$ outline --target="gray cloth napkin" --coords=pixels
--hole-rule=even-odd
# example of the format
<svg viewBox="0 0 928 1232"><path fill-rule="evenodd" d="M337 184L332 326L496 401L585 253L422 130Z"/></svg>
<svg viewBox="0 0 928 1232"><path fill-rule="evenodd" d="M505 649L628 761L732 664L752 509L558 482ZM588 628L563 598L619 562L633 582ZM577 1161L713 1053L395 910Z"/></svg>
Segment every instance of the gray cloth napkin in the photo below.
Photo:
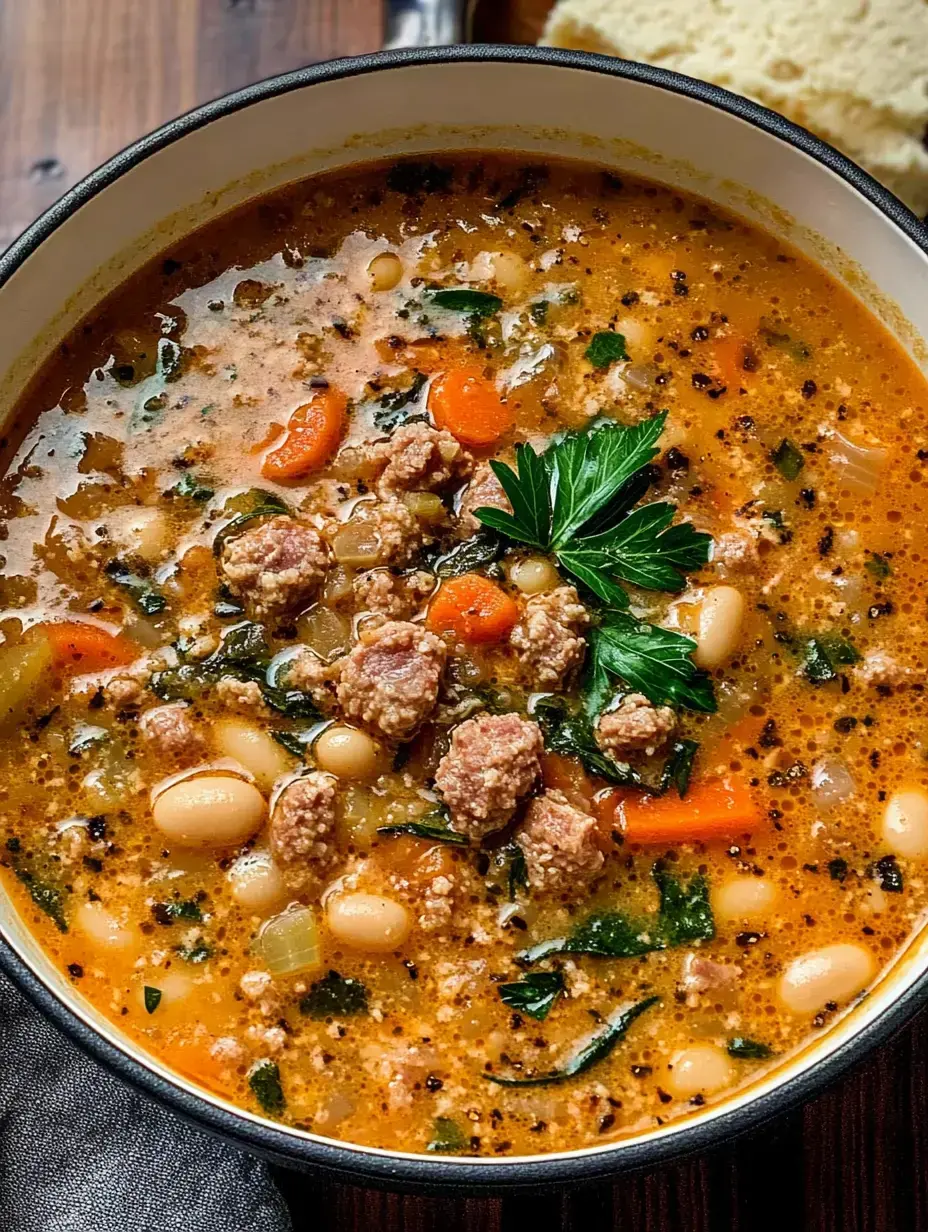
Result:
<svg viewBox="0 0 928 1232"><path fill-rule="evenodd" d="M284 1202L265 1163L194 1129L101 1068L57 1032L0 975L0 1228L5 1232L291 1232L292 1225Z"/></svg>

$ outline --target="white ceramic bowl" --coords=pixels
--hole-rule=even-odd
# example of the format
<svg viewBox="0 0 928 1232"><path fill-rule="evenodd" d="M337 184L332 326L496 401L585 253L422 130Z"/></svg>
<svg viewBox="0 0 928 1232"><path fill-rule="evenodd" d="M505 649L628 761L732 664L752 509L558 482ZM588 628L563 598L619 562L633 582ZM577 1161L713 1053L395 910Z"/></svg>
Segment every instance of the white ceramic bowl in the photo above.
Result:
<svg viewBox="0 0 928 1232"><path fill-rule="evenodd" d="M21 390L51 349L98 299L176 238L246 199L298 178L368 160L429 151L510 149L531 157L577 157L670 183L726 206L802 248L860 297L928 371L928 232L906 208L855 166L801 129L735 95L658 69L580 53L518 47L458 47L378 55L324 64L254 86L193 111L125 150L71 191L0 258L0 415L5 423ZM350 1145L274 1124L195 1087L125 1040L49 962L7 901L0 899L0 964L40 1009L106 1065L202 1126L286 1163L325 1169L371 1183L398 1187L492 1189L562 1183L650 1165L741 1131L807 1097L882 1040L928 998L928 940L918 932L866 998L767 1078L657 1130L572 1153L493 1160L404 1155Z"/></svg>

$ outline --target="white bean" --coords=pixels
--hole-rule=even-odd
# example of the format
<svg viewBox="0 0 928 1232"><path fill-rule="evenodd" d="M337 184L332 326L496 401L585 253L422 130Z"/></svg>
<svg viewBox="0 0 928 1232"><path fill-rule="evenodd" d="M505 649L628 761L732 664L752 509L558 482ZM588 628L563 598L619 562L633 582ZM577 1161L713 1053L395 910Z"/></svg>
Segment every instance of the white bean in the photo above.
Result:
<svg viewBox="0 0 928 1232"><path fill-rule="evenodd" d="M701 603L698 620L697 647L693 654L693 659L698 666L705 669L714 669L726 661L735 651L740 636L745 606L743 596L736 588L729 586L717 586L707 591Z"/></svg>
<svg viewBox="0 0 928 1232"><path fill-rule="evenodd" d="M876 962L871 952L860 945L852 943L839 943L808 952L792 961L781 976L778 985L779 998L786 1008L797 1014L811 1014L820 1010L829 1002L841 1003L865 988L874 974Z"/></svg>
<svg viewBox="0 0 928 1232"><path fill-rule="evenodd" d="M279 905L286 896L286 886L282 875L271 854L265 851L252 851L238 858L230 868L227 875L233 898L245 909L259 914L263 914Z"/></svg>
<svg viewBox="0 0 928 1232"><path fill-rule="evenodd" d="M411 929L411 919L405 907L393 899L369 893L352 893L329 897L326 906L327 921L329 928L337 940L354 949L370 952L386 952L394 950L406 940Z"/></svg>
<svg viewBox="0 0 928 1232"><path fill-rule="evenodd" d="M168 534L168 521L164 511L155 507L131 507L106 514L106 524L111 538L124 550L150 563L159 560L165 552Z"/></svg>
<svg viewBox="0 0 928 1232"><path fill-rule="evenodd" d="M334 725L325 730L318 738L313 746L313 754L319 769L342 778L364 780L375 778L384 770L385 764L381 747L369 736L360 730L343 725Z"/></svg>
<svg viewBox="0 0 928 1232"><path fill-rule="evenodd" d="M882 822L883 838L893 852L904 857L917 858L928 854L928 795L922 789L907 789L893 794L885 806Z"/></svg>
<svg viewBox="0 0 928 1232"><path fill-rule="evenodd" d="M529 282L531 272L524 259L518 254L510 250L481 251L474 260L471 269L471 276L479 281L492 281L505 297L516 298L523 293Z"/></svg>
<svg viewBox="0 0 928 1232"><path fill-rule="evenodd" d="M139 1005L147 1014L144 989L146 985L156 989L162 994L153 1013L161 1020L166 1012L181 1005L193 989L195 983L192 977L179 971L152 971L136 989L136 998Z"/></svg>
<svg viewBox="0 0 928 1232"><path fill-rule="evenodd" d="M729 879L721 883L712 893L712 907L717 918L731 921L764 922L778 899L778 886L769 878L746 875Z"/></svg>
<svg viewBox="0 0 928 1232"><path fill-rule="evenodd" d="M196 847L223 847L236 846L254 835L264 820L266 809L264 798L254 785L242 779L229 776L203 775L179 781L158 795L152 810L154 822L158 829L170 839L182 845Z"/></svg>
<svg viewBox="0 0 928 1232"><path fill-rule="evenodd" d="M403 266L399 257L391 252L383 252L374 257L367 267L367 272L370 282L371 290L375 292L384 292L394 289L402 279L403 273Z"/></svg>
<svg viewBox="0 0 928 1232"><path fill-rule="evenodd" d="M135 929L123 924L99 902L84 902L75 912L73 923L75 928L97 946L109 950L120 950L127 949L138 944L138 938Z"/></svg>
<svg viewBox="0 0 928 1232"><path fill-rule="evenodd" d="M268 792L275 781L291 769L292 757L266 732L244 721L234 720L223 720L214 727L217 748L224 755L234 759L253 775L258 786Z"/></svg>
<svg viewBox="0 0 928 1232"><path fill-rule="evenodd" d="M711 1093L722 1089L731 1083L733 1075L732 1065L726 1053L719 1047L708 1043L693 1045L676 1054L668 1066L668 1073L665 1083L670 1093L680 1098L691 1098L696 1095Z"/></svg>
<svg viewBox="0 0 928 1232"><path fill-rule="evenodd" d="M528 557L515 562L508 570L509 581L524 594L533 595L549 591L559 586L560 576L552 563L543 557Z"/></svg>

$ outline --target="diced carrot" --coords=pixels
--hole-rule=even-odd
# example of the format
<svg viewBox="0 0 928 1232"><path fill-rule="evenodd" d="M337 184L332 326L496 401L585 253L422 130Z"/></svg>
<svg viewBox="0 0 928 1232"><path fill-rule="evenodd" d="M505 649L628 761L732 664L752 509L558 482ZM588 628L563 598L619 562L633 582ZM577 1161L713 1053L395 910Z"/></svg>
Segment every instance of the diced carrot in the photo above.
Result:
<svg viewBox="0 0 928 1232"><path fill-rule="evenodd" d="M629 843L670 844L721 838L731 838L756 829L762 820L750 792L742 780L727 777L694 783L682 800L673 791L664 796L643 795L622 789L607 793L596 801L596 810L601 822L618 830Z"/></svg>
<svg viewBox="0 0 928 1232"><path fill-rule="evenodd" d="M58 669L77 674L97 671L129 664L140 656L140 647L128 639L108 632L95 625L78 621L61 621L57 622L43 622L33 627L32 636L44 637L51 647L55 665Z"/></svg>
<svg viewBox="0 0 928 1232"><path fill-rule="evenodd" d="M515 601L493 582L479 574L465 574L460 577L449 579L442 584L429 608L426 622L429 629L437 634L450 633L463 642L473 644L484 644L500 642L508 636L518 619L518 609Z"/></svg>
<svg viewBox="0 0 928 1232"><path fill-rule="evenodd" d="M713 374L721 384L734 392L750 378L752 369L745 366L745 361L749 362L753 353L746 339L740 333L731 333L715 339L712 344L711 363Z"/></svg>
<svg viewBox="0 0 928 1232"><path fill-rule="evenodd" d="M324 466L337 449L345 428L347 405L347 397L332 387L317 390L309 402L297 408L291 415L283 442L266 455L261 468L264 477L273 480L293 480Z"/></svg>
<svg viewBox="0 0 928 1232"><path fill-rule="evenodd" d="M451 876L454 871L454 859L451 847L435 843L434 840L408 835L403 835L381 843L370 857L372 866L382 868L408 885L412 890L424 892L437 876Z"/></svg>
<svg viewBox="0 0 928 1232"><path fill-rule="evenodd" d="M494 383L483 376L481 368L471 366L448 370L433 380L429 396L429 408L437 425L446 429L463 444L480 447L492 445L513 427L513 415L507 404L502 401Z"/></svg>
<svg viewBox="0 0 928 1232"><path fill-rule="evenodd" d="M161 1049L160 1056L167 1066L175 1070L217 1093L228 1094L235 1084L228 1074L228 1066L212 1055L210 1050L212 1041L199 1038L193 1040L181 1038L173 1040Z"/></svg>
<svg viewBox="0 0 928 1232"><path fill-rule="evenodd" d="M593 786L579 759L555 753L545 753L541 760L543 781L546 788L561 791L572 804L588 810L594 794Z"/></svg>

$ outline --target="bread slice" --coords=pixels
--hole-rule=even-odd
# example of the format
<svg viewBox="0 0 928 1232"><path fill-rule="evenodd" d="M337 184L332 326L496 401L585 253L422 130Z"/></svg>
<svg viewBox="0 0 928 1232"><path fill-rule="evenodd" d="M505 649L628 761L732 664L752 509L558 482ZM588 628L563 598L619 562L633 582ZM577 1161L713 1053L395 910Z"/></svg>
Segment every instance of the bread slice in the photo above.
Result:
<svg viewBox="0 0 928 1232"><path fill-rule="evenodd" d="M755 99L823 137L855 160L923 217L928 208L928 0L559 0L549 17L543 43L611 54L682 72Z"/></svg>

